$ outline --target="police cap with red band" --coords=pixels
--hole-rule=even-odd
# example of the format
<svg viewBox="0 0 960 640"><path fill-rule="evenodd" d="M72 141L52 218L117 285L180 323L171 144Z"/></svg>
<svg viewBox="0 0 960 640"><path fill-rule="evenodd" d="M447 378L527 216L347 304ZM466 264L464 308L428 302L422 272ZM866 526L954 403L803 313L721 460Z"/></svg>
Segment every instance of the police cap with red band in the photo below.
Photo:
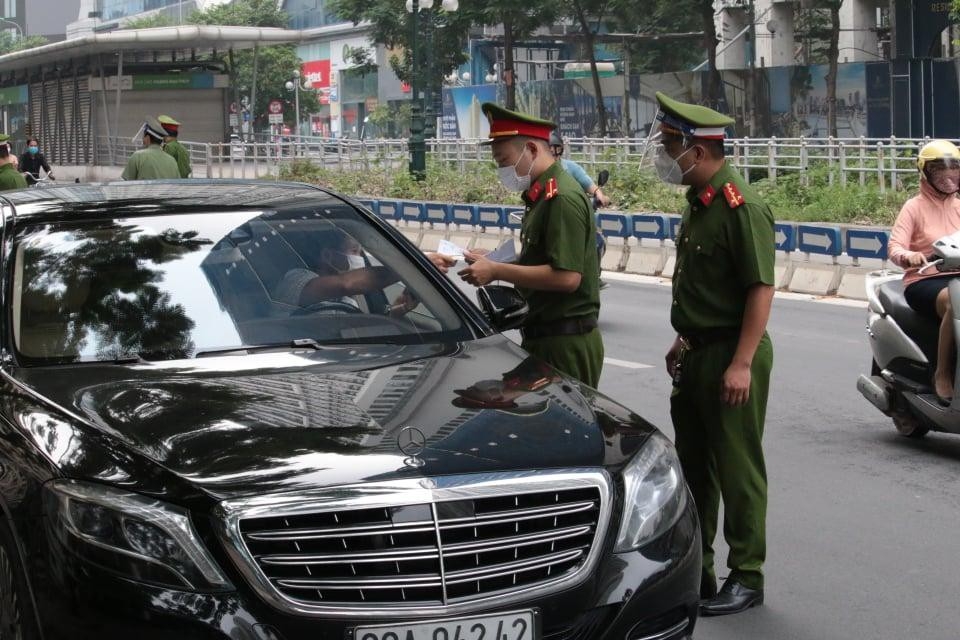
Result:
<svg viewBox="0 0 960 640"><path fill-rule="evenodd" d="M482 112L486 115L490 125L489 140L480 144L491 144L499 140L517 136L525 136L549 141L550 133L557 126L552 122L537 118L521 113L508 110L494 103L486 102L481 105Z"/></svg>

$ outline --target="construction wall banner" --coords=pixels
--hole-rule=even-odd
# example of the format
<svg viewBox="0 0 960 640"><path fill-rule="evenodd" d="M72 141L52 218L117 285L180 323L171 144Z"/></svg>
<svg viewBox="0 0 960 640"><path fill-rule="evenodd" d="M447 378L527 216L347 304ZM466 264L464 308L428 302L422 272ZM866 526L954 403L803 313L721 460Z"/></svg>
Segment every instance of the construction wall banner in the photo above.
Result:
<svg viewBox="0 0 960 640"><path fill-rule="evenodd" d="M631 76L626 83L622 77L602 78L607 136L646 136L658 110L654 94L659 91L683 101L711 106L734 117L736 122L727 133L734 137L829 137L828 118L827 65L798 65L794 66L721 71L723 94L711 97L706 96L707 72L684 72ZM837 137L955 137L960 136L960 121L955 116L957 103L960 98L960 62L953 60L916 60L906 64L891 62L848 63L837 65L836 110ZM563 137L596 137L600 132L593 81L586 78L526 82L516 86L516 109L556 122ZM478 108L483 101L504 102L505 88L498 84L444 89L442 137L486 137L488 128ZM925 92L912 90L927 85Z"/></svg>

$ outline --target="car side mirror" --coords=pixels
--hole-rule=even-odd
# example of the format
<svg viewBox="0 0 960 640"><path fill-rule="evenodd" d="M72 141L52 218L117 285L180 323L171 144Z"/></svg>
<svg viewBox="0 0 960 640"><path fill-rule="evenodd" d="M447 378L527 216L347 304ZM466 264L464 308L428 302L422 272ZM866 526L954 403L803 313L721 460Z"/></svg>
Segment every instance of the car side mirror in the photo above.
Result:
<svg viewBox="0 0 960 640"><path fill-rule="evenodd" d="M601 187L607 183L609 179L609 171L605 169L599 172L598 177L596 183L598 187Z"/></svg>
<svg viewBox="0 0 960 640"><path fill-rule="evenodd" d="M487 285L477 289L477 299L481 307L493 326L501 332L519 327L525 319L529 311L528 303L514 287L501 285Z"/></svg>

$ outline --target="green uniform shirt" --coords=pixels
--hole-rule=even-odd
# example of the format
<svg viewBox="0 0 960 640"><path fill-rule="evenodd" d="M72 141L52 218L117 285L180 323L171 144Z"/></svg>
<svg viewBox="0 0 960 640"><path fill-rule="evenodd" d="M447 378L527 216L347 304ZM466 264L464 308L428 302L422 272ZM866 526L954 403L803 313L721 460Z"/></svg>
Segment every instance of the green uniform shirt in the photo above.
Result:
<svg viewBox="0 0 960 640"><path fill-rule="evenodd" d="M25 188L28 186L24 177L13 164L5 164L0 167L0 191L4 191Z"/></svg>
<svg viewBox="0 0 960 640"><path fill-rule="evenodd" d="M148 147L134 152L130 158L121 176L125 180L176 179L180 177L177 162L170 156L165 153L159 144L152 144Z"/></svg>
<svg viewBox="0 0 960 640"><path fill-rule="evenodd" d="M180 178L188 178L192 172L190 161L190 156L188 150L180 143L176 140L172 140L165 144L163 148L166 153L175 159L178 167Z"/></svg>
<svg viewBox="0 0 960 640"><path fill-rule="evenodd" d="M580 186L557 162L550 166L523 196L526 206L521 229L522 250L517 263L530 266L549 264L555 269L579 272L582 276L578 289L571 293L517 288L529 304L529 314L525 323L530 326L551 323L572 318L598 316L600 306L597 255L592 211Z"/></svg>
<svg viewBox="0 0 960 640"><path fill-rule="evenodd" d="M689 203L684 212L677 243L677 258L673 281L673 301L671 311L671 322L675 330L681 334L716 328L741 327L748 288L757 283L773 285L775 257L774 219L770 210L734 169L726 163L710 181L712 192L696 193L691 187L686 196ZM734 207L729 199L741 203Z"/></svg>

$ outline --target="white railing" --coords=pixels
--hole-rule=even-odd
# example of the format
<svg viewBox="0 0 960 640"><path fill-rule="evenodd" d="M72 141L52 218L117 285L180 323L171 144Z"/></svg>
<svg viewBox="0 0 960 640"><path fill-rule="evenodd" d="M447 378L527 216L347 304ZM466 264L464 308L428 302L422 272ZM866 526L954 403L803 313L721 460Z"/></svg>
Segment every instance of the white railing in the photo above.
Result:
<svg viewBox="0 0 960 640"><path fill-rule="evenodd" d="M776 181L781 175L798 174L802 183L807 184L812 172L823 171L830 184L872 184L882 191L903 189L905 176L916 176L916 153L927 139L862 138L806 138L732 139L727 141L729 161L750 181L765 179ZM398 168L405 165L408 158L408 141L404 139L379 139L367 140L323 138L302 136L217 143L183 143L190 151L195 177L224 178L255 178L279 176L280 168L298 160L309 161L327 169L368 170L378 167ZM571 138L566 140L566 156L591 168L639 167L647 141L637 138ZM431 139L426 142L428 158L436 162L456 166L465 172L470 164L491 162L489 150L479 139ZM121 165L140 145L128 140L99 138L96 164Z"/></svg>

